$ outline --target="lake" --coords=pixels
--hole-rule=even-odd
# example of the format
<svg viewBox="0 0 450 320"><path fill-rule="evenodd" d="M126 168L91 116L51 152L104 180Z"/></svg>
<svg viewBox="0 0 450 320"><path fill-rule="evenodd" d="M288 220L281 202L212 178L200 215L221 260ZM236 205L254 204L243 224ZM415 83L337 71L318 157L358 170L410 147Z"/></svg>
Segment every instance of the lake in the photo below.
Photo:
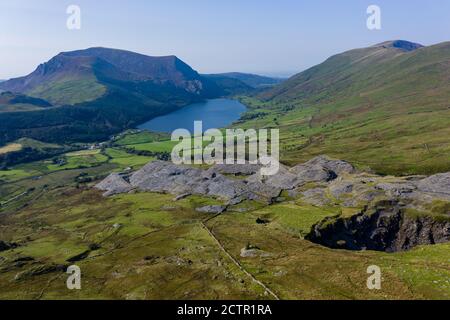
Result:
<svg viewBox="0 0 450 320"><path fill-rule="evenodd" d="M222 128L228 126L240 118L241 114L247 110L246 106L238 101L229 99L212 99L204 102L192 104L169 114L155 118L139 126L137 128L153 131L170 133L177 129L188 129L192 134L194 129L194 121L203 121L203 130L205 131L212 128Z"/></svg>

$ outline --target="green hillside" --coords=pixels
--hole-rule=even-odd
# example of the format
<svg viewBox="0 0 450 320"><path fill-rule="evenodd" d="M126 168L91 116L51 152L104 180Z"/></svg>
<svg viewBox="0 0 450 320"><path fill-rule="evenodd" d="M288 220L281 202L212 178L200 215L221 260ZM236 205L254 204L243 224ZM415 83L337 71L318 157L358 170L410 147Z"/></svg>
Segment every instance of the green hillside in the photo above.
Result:
<svg viewBox="0 0 450 320"><path fill-rule="evenodd" d="M293 77L284 83L253 98L248 98L243 101L251 107L250 113L260 115L244 123L248 127L279 127L281 131L283 161L290 164L299 163L316 155L325 154L350 161L384 174L425 174L450 170L450 107L448 102L450 97L450 42L423 48L407 42L393 41L367 48L349 51L332 57L323 63Z"/></svg>
<svg viewBox="0 0 450 320"><path fill-rule="evenodd" d="M0 129L0 146L23 137L54 143L61 143L83 141L93 141L107 139L110 135L132 127L159 115L167 113L191 103L221 96L225 93L216 83L201 76L189 66L175 56L159 57L151 57L128 51L103 48L90 48L90 49L61 53L38 67L34 72L24 77L9 80L0 84L0 90L47 100L56 107L48 110L31 106L16 106L13 110L10 106L3 108L0 101L0 121L3 125Z"/></svg>
<svg viewBox="0 0 450 320"><path fill-rule="evenodd" d="M7 112L15 112L28 111L39 110L53 106L50 103L42 99L35 98L28 96L5 91L0 93L0 113Z"/></svg>
<svg viewBox="0 0 450 320"><path fill-rule="evenodd" d="M231 72L227 73L218 74L218 75L229 78L238 80L253 88L261 88L273 86L281 83L285 80L281 78L276 78L245 73L235 72Z"/></svg>

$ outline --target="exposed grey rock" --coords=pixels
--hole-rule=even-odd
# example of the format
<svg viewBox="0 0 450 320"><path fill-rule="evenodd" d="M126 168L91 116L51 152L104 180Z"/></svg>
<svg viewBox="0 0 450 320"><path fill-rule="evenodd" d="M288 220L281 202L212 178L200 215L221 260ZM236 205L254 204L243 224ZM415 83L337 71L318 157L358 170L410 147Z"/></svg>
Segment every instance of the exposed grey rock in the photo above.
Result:
<svg viewBox="0 0 450 320"><path fill-rule="evenodd" d="M272 203L273 199L277 198L280 194L282 190L281 188L272 186L267 184L260 181L254 180L256 181L246 181L246 186L249 192L248 197L249 200L259 200L261 201L266 200L270 203Z"/></svg>
<svg viewBox="0 0 450 320"><path fill-rule="evenodd" d="M376 189L385 191L388 196L391 197L402 197L412 193L416 188L413 184L405 183L381 183L376 185Z"/></svg>
<svg viewBox="0 0 450 320"><path fill-rule="evenodd" d="M188 197L192 194L189 193L184 193L186 194L182 194L174 198L174 201L179 201Z"/></svg>
<svg viewBox="0 0 450 320"><path fill-rule="evenodd" d="M335 160L323 155L315 158L305 163L306 166L313 166L317 165L322 167L335 173L339 176L340 176L347 173L348 174L355 173L356 171L354 167L349 163L345 161L339 160Z"/></svg>
<svg viewBox="0 0 450 320"><path fill-rule="evenodd" d="M347 218L327 218L314 226L310 234L305 238L331 248L336 248L354 250L372 250L392 252L408 250L416 246L421 245L442 243L450 241L450 219L435 219L431 216L411 216L404 212L398 203L390 201L385 201L377 204L372 208L363 210L360 214Z"/></svg>
<svg viewBox="0 0 450 320"><path fill-rule="evenodd" d="M449 195L450 195L450 172L448 173L444 173L431 176L427 178L423 179L418 182L417 181L417 186L420 191L427 192Z"/></svg>
<svg viewBox="0 0 450 320"><path fill-rule="evenodd" d="M160 161L151 162L133 174L129 177L118 174L112 174L95 187L105 192L105 196L137 190L143 191L169 193L176 196L175 201L192 194L213 197L223 200L229 207L247 200L254 200L270 204L281 200L281 191L287 191L289 195L294 197L301 196L305 202L318 206L330 205L332 201L328 197L328 193L339 200L344 207L360 207L367 205L376 200L383 200L402 201L404 207L425 211L429 210L431 203L436 200L450 201L450 173L436 175L426 178L416 176L400 178L390 177L383 177L371 174L356 172L353 166L344 161L333 160L325 156L320 156L300 165L291 168L281 165L278 174L271 176L261 176L258 165L220 165L214 166L207 170ZM239 179L228 175L240 176L245 175L246 179Z"/></svg>
<svg viewBox="0 0 450 320"><path fill-rule="evenodd" d="M307 203L317 206L322 206L326 205L330 203L330 201L326 195L325 189L321 188L313 188L315 189L310 189L306 191L302 192L303 197L302 200Z"/></svg>
<svg viewBox="0 0 450 320"><path fill-rule="evenodd" d="M294 167L289 171L296 175L298 180L298 185L303 184L310 182L328 182L333 180L337 177L336 173L322 166L318 165L299 165Z"/></svg>
<svg viewBox="0 0 450 320"><path fill-rule="evenodd" d="M116 173L111 173L108 177L94 187L100 190L105 191L104 196L111 196L117 194L126 193L130 192L133 188L120 174Z"/></svg>
<svg viewBox="0 0 450 320"><path fill-rule="evenodd" d="M226 209L227 208L226 206L216 205L209 205L211 206L207 206L201 207L196 209L197 212L205 213L218 214L223 213Z"/></svg>
<svg viewBox="0 0 450 320"><path fill-rule="evenodd" d="M270 256L270 254L261 250L257 248L242 248L241 251L240 256L244 258L251 258L262 257L266 257Z"/></svg>
<svg viewBox="0 0 450 320"><path fill-rule="evenodd" d="M255 164L218 164L220 165L215 165L208 170L209 172L214 173L226 174L240 176L246 176L256 174L262 167L261 165Z"/></svg>
<svg viewBox="0 0 450 320"><path fill-rule="evenodd" d="M330 186L330 191L333 196L334 197L338 199L343 195L345 194L349 194L353 192L354 185L352 182L348 181L344 181L340 180L341 181L334 181Z"/></svg>
<svg viewBox="0 0 450 320"><path fill-rule="evenodd" d="M274 188L278 190L286 190L293 189L298 186L301 182L295 174L290 172L288 168L282 165L281 164L278 173L274 175L270 176L262 176L260 172L253 175L245 180L249 183L259 183L264 184L270 188Z"/></svg>
<svg viewBox="0 0 450 320"><path fill-rule="evenodd" d="M148 164L134 174L130 178L130 182L132 186L142 191L159 192L169 193L179 195L188 194L196 194L216 197L227 200L236 198L243 194L247 191L245 184L241 181L233 180L221 175L190 167L176 165L168 162L156 161Z"/></svg>

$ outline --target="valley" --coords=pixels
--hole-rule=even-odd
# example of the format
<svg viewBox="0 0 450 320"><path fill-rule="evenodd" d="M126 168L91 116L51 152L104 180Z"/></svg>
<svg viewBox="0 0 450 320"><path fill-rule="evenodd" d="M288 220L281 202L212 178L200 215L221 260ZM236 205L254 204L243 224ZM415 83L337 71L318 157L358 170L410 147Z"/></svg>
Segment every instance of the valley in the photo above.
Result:
<svg viewBox="0 0 450 320"><path fill-rule="evenodd" d="M405 41L391 41L338 54L285 81L235 73L202 76L176 57L150 57L119 50L99 48L62 53L36 69L31 75L1 83L0 126L0 299L331 299L335 300L394 299L450 299L450 175L449 42L427 47ZM261 178L253 166L178 166L169 161L174 142L169 139L175 115L184 120L193 103L205 105L225 96L224 112L231 117L219 126L237 128L280 129L281 170L273 177ZM74 264L82 268L82 290L67 290L65 269ZM382 291L367 288L368 267L375 265L382 269ZM134 129L151 118L150 128L161 132ZM226 109L232 105L240 107L228 114ZM165 116L166 124L157 116Z"/></svg>
<svg viewBox="0 0 450 320"><path fill-rule="evenodd" d="M375 186L374 182L367 186L358 181L370 180L400 188L396 183L407 185L409 180L361 173L355 176L342 173L343 177L331 182L306 182L294 193L281 192L280 198L247 200L227 207L227 211L219 215L200 211L199 208L228 205L224 198L193 194L181 197L168 193L145 191L104 196L93 187L112 172L127 174L135 172L156 158L130 153L131 149L159 154L170 151L173 146L166 136L144 132L128 132L105 144L99 149L67 153L60 164L44 161L20 165L0 173L1 185L0 232L2 241L13 249L2 250L0 257L1 298L16 299L269 299L275 298L284 299L448 299L450 294L449 244L421 245L401 252L353 251L331 249L305 239L314 227L326 219L352 217L362 210L366 201L363 194ZM70 291L65 286L66 274L62 271L70 264L81 266L83 277L83 291ZM376 264L383 269L383 291L371 291L366 288L367 266ZM359 182L353 188L361 202L350 203L349 194L336 193L338 185ZM448 202L434 201L436 213L447 219ZM323 187L332 188L321 196L307 191ZM226 175L240 184L243 177ZM339 164L340 168L352 170L350 165ZM317 171L317 179L323 176Z"/></svg>

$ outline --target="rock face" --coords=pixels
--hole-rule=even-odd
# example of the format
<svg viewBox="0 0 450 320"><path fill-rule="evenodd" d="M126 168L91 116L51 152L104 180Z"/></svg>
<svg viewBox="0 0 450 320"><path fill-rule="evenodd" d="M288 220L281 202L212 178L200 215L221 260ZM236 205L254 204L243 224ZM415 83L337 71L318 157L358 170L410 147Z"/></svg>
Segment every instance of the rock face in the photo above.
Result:
<svg viewBox="0 0 450 320"><path fill-rule="evenodd" d="M203 170L162 161L155 161L148 164L130 176L128 181L122 176L118 174L112 174L95 187L105 192L105 196L128 192L134 189L143 191L169 193L179 196L187 194L196 194L219 198L235 204L245 200L257 200L272 203L280 194L284 190L292 190L308 182L328 182L338 177L338 173L331 170L334 169L340 173L353 172L354 168L348 163L338 160L334 160L321 156L303 165L292 168L281 166L277 175L264 177L259 174L260 165L220 165L214 166L207 170ZM225 175L242 176L248 176L242 180L232 178Z"/></svg>
<svg viewBox="0 0 450 320"><path fill-rule="evenodd" d="M347 218L328 218L314 226L311 232L306 238L311 241L328 247L338 249L361 250L373 250L391 252L408 250L418 245L422 245L442 243L450 241L450 217L447 219L435 219L431 216L423 215L411 215L406 212L395 202L380 202L370 209L363 210L360 214Z"/></svg>
<svg viewBox="0 0 450 320"><path fill-rule="evenodd" d="M246 200L254 200L268 204L285 201L287 198L281 196L284 190L291 197L300 199L304 202L317 207L334 206L354 208L366 208L358 214L351 217L342 217L328 218L314 226L307 238L312 241L333 248L360 250L402 251L418 245L439 243L450 241L450 172L427 177L383 177L358 171L350 164L344 161L331 159L325 156L320 156L292 168L281 165L278 174L271 176L261 176L260 171L261 167L257 165L217 165L205 170L188 166L176 165L170 162L156 161L150 163L130 175L112 174L96 186L107 196L129 192L133 190L174 194L176 201L190 195L200 195L215 198L224 201L226 205L213 205L197 208L197 212L219 214Z"/></svg>
<svg viewBox="0 0 450 320"><path fill-rule="evenodd" d="M215 165L208 170L209 172L214 173L218 173L228 175L243 176L247 176L255 174L261 169L261 165L253 164L233 164L229 165L225 164L221 164L219 165Z"/></svg>
<svg viewBox="0 0 450 320"><path fill-rule="evenodd" d="M422 180L417 183L417 186L419 190L426 192L439 193L443 194L450 195L450 173L444 173L442 174L438 174Z"/></svg>
<svg viewBox="0 0 450 320"><path fill-rule="evenodd" d="M97 185L96 184L96 188L100 190L105 191L104 196L111 196L117 194L130 192L133 188L124 178L124 177L119 174L115 173L111 174L107 178Z"/></svg>
<svg viewBox="0 0 450 320"><path fill-rule="evenodd" d="M244 182L229 179L222 175L207 171L190 167L177 165L168 162L156 161L148 164L134 174L130 178L130 184L139 190L144 191L169 193L177 195L188 194L198 194L220 198L226 200L230 200L244 195L247 191Z"/></svg>
<svg viewBox="0 0 450 320"><path fill-rule="evenodd" d="M210 205L212 206L207 206L199 208L196 209L197 212L208 213L215 214L219 214L225 211L226 210L226 206L214 205Z"/></svg>
<svg viewBox="0 0 450 320"><path fill-rule="evenodd" d="M356 172L355 168L349 163L341 160L335 160L331 159L326 156L319 156L309 161L302 165L297 166L292 169L293 171L302 170L301 168L321 168L330 173L334 173L337 177L346 173L348 174Z"/></svg>

